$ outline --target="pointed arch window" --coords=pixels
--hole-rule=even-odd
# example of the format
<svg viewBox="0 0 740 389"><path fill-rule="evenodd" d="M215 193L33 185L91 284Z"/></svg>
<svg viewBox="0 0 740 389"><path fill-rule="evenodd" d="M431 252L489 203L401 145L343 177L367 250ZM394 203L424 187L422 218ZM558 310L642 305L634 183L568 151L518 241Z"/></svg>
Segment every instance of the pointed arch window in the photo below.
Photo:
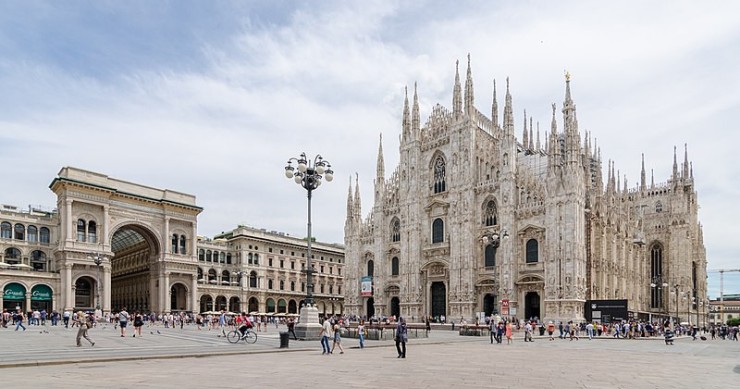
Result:
<svg viewBox="0 0 740 389"><path fill-rule="evenodd" d="M486 204L484 211L484 217L483 224L486 226L492 226L497 225L497 209L495 201L491 200Z"/></svg>
<svg viewBox="0 0 740 389"><path fill-rule="evenodd" d="M535 239L529 239L526 244L526 263L536 263L539 261L538 254L538 241Z"/></svg>
<svg viewBox="0 0 740 389"><path fill-rule="evenodd" d="M432 243L440 243L444 241L444 223L442 219L438 218L433 221L432 226Z"/></svg>
<svg viewBox="0 0 740 389"><path fill-rule="evenodd" d="M393 257L391 261L391 275L394 276L398 276L399 274L399 261L398 257Z"/></svg>
<svg viewBox="0 0 740 389"><path fill-rule="evenodd" d="M374 275L374 262L373 260L369 260L367 263L367 276L373 277Z"/></svg>
<svg viewBox="0 0 740 389"><path fill-rule="evenodd" d="M400 230L400 220L396 218L394 218L391 228L392 229L391 236L391 241L394 242L399 242L401 237Z"/></svg>
<svg viewBox="0 0 740 389"><path fill-rule="evenodd" d="M495 267L496 265L496 255L497 249L495 245L493 244L489 244L485 246L484 261L484 265L486 268Z"/></svg>
<svg viewBox="0 0 740 389"><path fill-rule="evenodd" d="M662 279L663 271L662 273L663 261L663 247L659 244L654 244L650 250L650 262L651 270L650 268L651 284L651 308L662 308L664 305L663 301L664 299L663 295L664 291L663 286L664 280Z"/></svg>
<svg viewBox="0 0 740 389"><path fill-rule="evenodd" d="M444 159L442 156L438 156L434 163L434 183L433 187L434 189L434 193L441 193L446 191L446 164Z"/></svg>

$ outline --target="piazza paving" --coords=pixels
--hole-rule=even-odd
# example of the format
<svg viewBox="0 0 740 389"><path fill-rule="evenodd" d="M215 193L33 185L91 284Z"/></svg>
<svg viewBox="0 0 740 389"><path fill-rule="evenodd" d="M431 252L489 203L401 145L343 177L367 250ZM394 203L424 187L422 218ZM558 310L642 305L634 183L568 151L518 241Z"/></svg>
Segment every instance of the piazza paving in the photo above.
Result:
<svg viewBox="0 0 740 389"><path fill-rule="evenodd" d="M536 337L533 343L525 343L519 334L512 345L490 344L487 337L461 337L455 332L439 328L433 330L428 338L410 339L406 359L399 359L392 341L367 341L366 349L359 349L357 339L344 339L345 354L322 355L319 341L291 341L288 349L280 349L279 332L285 328L270 327L267 332L260 332L256 344L230 344L215 330L198 330L191 325L182 329L146 328L141 338L123 337L111 326L102 325L89 331L96 344L93 348L83 340L83 347L75 347L76 329L28 326L26 332L0 328L0 374L5 384L32 384L45 386L85 388L106 385L117 387L123 382L138 387L216 387L220 388L267 387L314 387L323 385L353 388L403 387L410 388L464 388L481 387L504 388L725 388L734 387L740 379L740 342L722 341L692 341L690 337L678 338L673 346L666 346L661 339L619 340L608 338L552 341Z"/></svg>

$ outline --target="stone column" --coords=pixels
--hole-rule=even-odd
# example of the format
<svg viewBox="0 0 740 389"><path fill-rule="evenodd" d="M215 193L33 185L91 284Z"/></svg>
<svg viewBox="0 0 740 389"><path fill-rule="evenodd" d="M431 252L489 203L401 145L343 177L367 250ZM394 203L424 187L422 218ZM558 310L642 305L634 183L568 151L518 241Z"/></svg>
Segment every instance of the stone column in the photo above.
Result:
<svg viewBox="0 0 740 389"><path fill-rule="evenodd" d="M111 268L103 266L103 271L103 291L102 291L103 313L107 313L111 312L111 298L112 292L111 285Z"/></svg>
<svg viewBox="0 0 740 389"><path fill-rule="evenodd" d="M192 274L191 285L190 289L191 295L190 310L193 312L198 312L199 310L198 300L197 295L197 275L194 274L193 276Z"/></svg>
<svg viewBox="0 0 740 389"><path fill-rule="evenodd" d="M172 246L171 237L169 231L170 231L169 226L170 221L170 217L165 217L164 230L164 254L173 253ZM179 245L179 242L176 243Z"/></svg>
<svg viewBox="0 0 740 389"><path fill-rule="evenodd" d="M170 272L165 272L163 280L164 281L163 290L163 299L162 301L164 305L160 311L163 313L169 313L171 309L171 297L169 285L169 278Z"/></svg>
<svg viewBox="0 0 740 389"><path fill-rule="evenodd" d="M72 310L74 303L74 292L72 282L72 264L66 263L63 266L63 272L62 279L63 289L62 293L64 301L64 310Z"/></svg>
<svg viewBox="0 0 740 389"><path fill-rule="evenodd" d="M102 230L103 248L104 248L106 247L104 246L109 244L110 221L109 214L109 206L104 204L103 209L103 222L104 224Z"/></svg>
<svg viewBox="0 0 740 389"><path fill-rule="evenodd" d="M67 199L65 205L66 209L65 210L66 219L66 223L62 223L64 232L67 240L74 240L73 234L74 232L72 226L73 221L72 216L72 199ZM76 222L74 225L76 226Z"/></svg>

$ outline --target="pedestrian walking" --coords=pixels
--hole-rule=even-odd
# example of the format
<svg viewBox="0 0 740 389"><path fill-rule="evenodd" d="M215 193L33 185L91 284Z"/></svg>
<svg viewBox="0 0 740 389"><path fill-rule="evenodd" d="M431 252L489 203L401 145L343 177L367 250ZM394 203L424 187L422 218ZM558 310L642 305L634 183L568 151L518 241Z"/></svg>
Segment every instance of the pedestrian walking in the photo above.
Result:
<svg viewBox="0 0 740 389"><path fill-rule="evenodd" d="M358 331L359 345L362 350L364 348L365 332L365 327L364 322L365 321L361 320L360 321L357 328Z"/></svg>
<svg viewBox="0 0 740 389"><path fill-rule="evenodd" d="M138 334L140 338L142 334L141 331L142 327L144 324L143 317L141 313L137 311L134 312L134 317L133 322L134 332L133 337L136 337L137 333Z"/></svg>
<svg viewBox="0 0 740 389"><path fill-rule="evenodd" d="M15 331L19 331L17 330L22 327L24 332L26 330L26 328L23 324L24 316L23 311L19 310L14 314L13 319L16 324Z"/></svg>
<svg viewBox="0 0 740 389"><path fill-rule="evenodd" d="M293 335L294 336L294 340L296 340L298 339L296 334L295 331L295 322L292 317L288 319L287 323L288 333Z"/></svg>
<svg viewBox="0 0 740 389"><path fill-rule="evenodd" d="M323 322L321 333L320 331L322 350L322 354L330 354L331 350L329 346L329 337L333 337L333 327L331 322L328 318Z"/></svg>
<svg viewBox="0 0 740 389"><path fill-rule="evenodd" d="M126 329L129 318L129 314L126 310L126 306L119 312L118 317L121 334L120 337L125 337L126 333Z"/></svg>
<svg viewBox="0 0 740 389"><path fill-rule="evenodd" d="M341 354L345 353L341 344L341 329L338 323L335 323L333 327L333 342L331 350L332 355L334 350L338 345Z"/></svg>
<svg viewBox="0 0 740 389"><path fill-rule="evenodd" d="M76 338L76 346L81 348L81 339L84 338L94 347L95 343L88 335L88 329L92 327L92 324L89 317L81 310L76 313L76 320L79 327Z"/></svg>
<svg viewBox="0 0 740 389"><path fill-rule="evenodd" d="M505 335L507 339L507 344L511 344L513 341L512 337L513 335L513 330L511 322L507 322L506 324L505 331Z"/></svg>
<svg viewBox="0 0 740 389"><path fill-rule="evenodd" d="M555 326L553 321L549 321L548 325L547 326L547 331L550 338L550 342L554 340L554 334Z"/></svg>
<svg viewBox="0 0 740 389"><path fill-rule="evenodd" d="M404 318L400 317L396 328L395 343L398 354L398 358L406 358L406 345L408 338L407 326Z"/></svg>

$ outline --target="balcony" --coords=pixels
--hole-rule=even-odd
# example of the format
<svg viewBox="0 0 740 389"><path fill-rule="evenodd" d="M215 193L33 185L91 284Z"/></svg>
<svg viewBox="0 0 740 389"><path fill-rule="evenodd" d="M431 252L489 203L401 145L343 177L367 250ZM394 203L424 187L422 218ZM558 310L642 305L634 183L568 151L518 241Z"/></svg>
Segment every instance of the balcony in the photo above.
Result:
<svg viewBox="0 0 740 389"><path fill-rule="evenodd" d="M518 272L520 276L526 274L540 274L544 273L544 262L536 262L534 263L520 263L518 267Z"/></svg>

